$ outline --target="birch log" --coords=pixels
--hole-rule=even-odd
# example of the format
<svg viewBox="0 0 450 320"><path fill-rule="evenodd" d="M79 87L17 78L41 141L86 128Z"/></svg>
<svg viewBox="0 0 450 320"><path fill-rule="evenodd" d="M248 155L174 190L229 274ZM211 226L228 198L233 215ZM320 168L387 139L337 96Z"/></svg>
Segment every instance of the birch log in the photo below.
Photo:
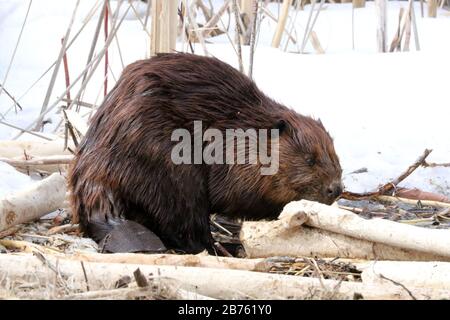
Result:
<svg viewBox="0 0 450 320"><path fill-rule="evenodd" d="M38 157L34 157L28 160L24 159L25 157L12 158L12 159L0 157L0 161L4 162L16 168L17 170L28 174L30 171L43 172L49 172L53 173L66 171L70 162L72 161L73 157L72 155L58 155L56 156Z"/></svg>
<svg viewBox="0 0 450 320"><path fill-rule="evenodd" d="M364 283L378 285L382 285L394 282L400 283L408 287L424 287L432 289L438 289L449 290L449 299L450 297L450 263L446 262L413 262L391 261L376 261L356 264L357 268L362 271L362 278Z"/></svg>
<svg viewBox="0 0 450 320"><path fill-rule="evenodd" d="M35 156L50 156L57 155L70 154L69 150L64 150L64 139L59 139L54 141L18 141L14 140L10 141L0 141L0 157L7 158L11 158L24 157L25 154L32 157Z"/></svg>
<svg viewBox="0 0 450 320"><path fill-rule="evenodd" d="M439 253L433 251L434 242L438 242L450 235L449 230L429 230L379 219L367 220L361 218L348 211L308 201L303 200L298 202L292 202L286 205L278 220L269 222L243 222L240 238L248 256L252 258L257 258L275 256L304 256L330 258L334 257L373 260L402 260L425 261L450 261L450 256L441 253L446 253L445 242ZM430 240L434 241L426 246L422 244ZM411 245L418 241L421 245ZM304 222L308 226L301 226ZM438 236L434 235L438 231Z"/></svg>
<svg viewBox="0 0 450 320"><path fill-rule="evenodd" d="M0 201L0 231L7 229L18 224L32 221L61 207L64 202L66 194L66 179L60 174L54 173L49 177L41 181L37 182L27 189L7 196Z"/></svg>
<svg viewBox="0 0 450 320"><path fill-rule="evenodd" d="M358 239L341 234L315 228L304 226L300 226L293 228L286 228L286 222L280 221L272 221L270 222L244 222L240 236L242 243L249 258L265 258L273 256L288 256L295 257L304 256L309 257L332 258L338 257L352 259L377 260L398 260L421 261L450 261L450 258L411 250L407 250L365 240Z"/></svg>
<svg viewBox="0 0 450 320"><path fill-rule="evenodd" d="M58 266L58 274L71 288L85 290L86 278L91 290L112 289L116 281L125 276L133 277L133 273L138 267L145 277L156 279L171 279L179 283L179 288L185 290L209 297L219 299L251 298L256 299L308 299L317 298L352 299L356 296L362 296L366 299L411 299L410 295L404 288L397 286L390 286L368 285L356 282L342 282L331 280L235 270L165 266L156 266L129 264L84 263L85 275L80 262L57 258L50 256L46 257L46 266L33 255L20 255L2 254L0 258L0 273L12 280L17 279L41 279L49 281L55 278L55 272L48 266ZM448 297L448 291L419 288L408 288L417 299L440 299Z"/></svg>
<svg viewBox="0 0 450 320"><path fill-rule="evenodd" d="M302 200L297 202L292 202L286 206L284 210L296 211L306 213L308 217L306 224L309 226L341 234L359 239L370 241L404 249L429 253L434 255L438 255L450 258L450 230L438 229L428 229L399 223L381 219L373 219L369 220L361 218L351 212L338 208L329 206L306 200Z"/></svg>
<svg viewBox="0 0 450 320"><path fill-rule="evenodd" d="M244 259L224 257L220 257L205 255L187 255L165 254L153 254L121 253L111 254L89 253L78 252L72 256L67 256L67 258L81 261L107 263L127 263L145 265L166 265L192 267L226 269L253 271L269 271L270 267L270 262L265 259Z"/></svg>

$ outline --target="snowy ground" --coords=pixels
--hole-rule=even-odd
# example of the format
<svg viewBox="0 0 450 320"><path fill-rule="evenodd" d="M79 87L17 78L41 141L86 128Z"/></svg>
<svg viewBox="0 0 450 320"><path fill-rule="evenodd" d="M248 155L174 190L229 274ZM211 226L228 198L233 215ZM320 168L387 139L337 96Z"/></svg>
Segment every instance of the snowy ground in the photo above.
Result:
<svg viewBox="0 0 450 320"><path fill-rule="evenodd" d="M352 191L359 192L372 190L403 172L427 147L434 150L429 158L429 162L450 162L448 82L450 44L448 37L450 30L450 16L446 10L439 10L437 19L420 18L420 5L415 6L421 48L421 52L382 54L376 53L376 15L372 3L367 3L366 8L355 10L355 49L352 48L352 11L350 5L332 5L327 3L319 16L315 29L326 55L292 53L299 50L296 45L287 46L287 51L269 48L276 23L267 18L263 21L255 57L254 74L256 82L264 92L298 111L321 119L334 137L344 170L346 187ZM39 0L32 3L26 26L11 69L5 83L5 76L28 6L28 1L16 0L0 0L0 82L18 99L57 58L61 39L65 33L76 1ZM24 127L31 123L39 113L50 79L50 71L20 102L24 110L15 114L11 101L4 93L0 97L0 113L5 115L5 121ZM118 34L124 65L148 56L148 39L141 23L130 9ZM418 169L402 186L421 188L425 190L450 195L450 168ZM69 67L72 80L80 73L85 65L96 23L93 18L68 52ZM0 162L0 196L29 184L31 179ZM211 54L236 66L237 58L226 36L222 35L211 40L207 47ZM102 97L103 66L90 82L84 100L93 103L101 103ZM389 1L388 40L392 40L398 21L399 6L406 6L406 2ZM72 29L71 38L80 28L95 1L82 0ZM123 66L114 42L109 54L114 76L118 77ZM310 7L298 13L294 30L302 39ZM61 67L50 104L65 90L64 75ZM0 139L9 139L16 134L15 130L0 125ZM363 167L369 169L366 174L348 174ZM139 14L145 13L145 6L134 3ZM275 4L269 8L276 16L279 7ZM197 44L196 53L203 53L201 46ZM249 51L244 48L245 66ZM58 122L59 114L53 117L53 125ZM313 49L308 45L306 51L313 54ZM109 89L115 80L109 77ZM214 1L217 9L222 1ZM228 18L226 14L223 20L226 25ZM410 47L415 48L413 38ZM105 40L101 34L100 44ZM120 14L126 10L125 4ZM117 2L112 2L113 9Z"/></svg>

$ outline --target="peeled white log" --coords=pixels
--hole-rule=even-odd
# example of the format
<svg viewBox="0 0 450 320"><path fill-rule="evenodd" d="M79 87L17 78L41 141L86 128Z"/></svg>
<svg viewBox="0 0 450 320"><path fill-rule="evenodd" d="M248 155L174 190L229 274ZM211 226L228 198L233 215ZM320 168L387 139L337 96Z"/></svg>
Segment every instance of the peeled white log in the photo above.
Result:
<svg viewBox="0 0 450 320"><path fill-rule="evenodd" d="M66 171L69 165L73 158L73 155L56 155L58 156L34 157L31 159L25 159L25 156L20 157L16 158L6 158L0 157L0 161L4 162L14 167L19 171L24 172L34 171L49 172L59 172Z"/></svg>
<svg viewBox="0 0 450 320"><path fill-rule="evenodd" d="M421 261L450 261L450 258L416 251L398 248L370 241L358 239L341 234L306 226L299 226L292 228L285 228L288 223L284 220L264 222L244 222L241 230L240 239L249 258L263 258L275 256L291 256L295 257L304 256L310 257L333 258L338 257L342 258L372 260L398 260Z"/></svg>
<svg viewBox="0 0 450 320"><path fill-rule="evenodd" d="M306 224L310 226L360 239L374 242L408 250L418 251L450 258L450 230L432 229L428 229L376 218L368 220L362 218L351 212L338 208L306 200L302 200L297 202L292 202L286 206L290 211L295 210L307 214L308 218Z"/></svg>
<svg viewBox="0 0 450 320"><path fill-rule="evenodd" d="M61 207L64 202L66 194L66 179L60 174L55 173L47 178L35 183L26 189L9 195L0 200L0 231L7 229L17 224L29 222L39 218Z"/></svg>
<svg viewBox="0 0 450 320"><path fill-rule="evenodd" d="M14 166L18 170L22 172L32 171L57 172L65 171L67 168L67 164L63 163L62 164L58 163L53 164L51 163L58 159L71 156L70 151L64 149L64 139L58 139L53 141L18 141L14 140L10 141L0 141L0 160L8 163ZM69 142L69 147L74 151L74 146ZM25 163L29 161L30 162L29 166ZM42 164L38 163L42 161Z"/></svg>
<svg viewBox="0 0 450 320"><path fill-rule="evenodd" d="M362 271L362 278L365 283L377 285L383 285L395 282L403 285L407 287L421 287L450 290L450 263L446 262L413 262L391 261L373 261L375 262L357 263L356 265L357 269Z"/></svg>
<svg viewBox="0 0 450 320"><path fill-rule="evenodd" d="M71 154L68 150L64 150L64 139L59 139L54 141L19 141L15 140L9 141L0 141L0 157L13 159L14 158L23 157L25 153L29 156L51 156L56 155Z"/></svg>
<svg viewBox="0 0 450 320"><path fill-rule="evenodd" d="M133 273L138 267L145 276L155 279L173 279L179 283L181 289L200 294L208 297L220 299L248 298L259 299L303 299L320 298L351 299L360 294L366 299L411 299L410 295L404 288L397 286L390 286L368 285L356 282L342 282L330 280L254 272L222 269L164 266L156 266L129 264L111 264L85 262L86 278L79 261L73 261L46 255L47 265L58 266L58 273L65 283L73 289L85 290L87 277L91 290L103 290L111 289L116 281L125 276L133 277ZM0 258L0 273L13 280L18 278L22 279L37 278L50 281L55 278L54 272L50 267L46 266L34 256L29 254L20 255L2 254ZM425 288L408 288L417 299L440 299L448 297L449 292L445 290L432 290Z"/></svg>
<svg viewBox="0 0 450 320"><path fill-rule="evenodd" d="M244 259L224 257L219 257L207 255L187 255L165 254L147 254L125 253L107 254L78 252L71 256L67 256L67 258L72 259L90 262L113 263L126 263L146 265L170 265L175 266L198 267L208 268L229 269L255 271L268 271L268 269L265 259Z"/></svg>

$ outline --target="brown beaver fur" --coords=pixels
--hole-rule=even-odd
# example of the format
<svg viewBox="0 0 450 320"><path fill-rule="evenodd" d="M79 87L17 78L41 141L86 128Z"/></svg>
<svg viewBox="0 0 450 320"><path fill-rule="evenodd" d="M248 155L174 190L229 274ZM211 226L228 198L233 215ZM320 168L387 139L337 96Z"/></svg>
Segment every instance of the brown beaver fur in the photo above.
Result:
<svg viewBox="0 0 450 320"><path fill-rule="evenodd" d="M209 214L214 213L251 220L276 218L286 203L304 198L331 204L341 192L341 168L331 139L321 122L299 114L264 95L249 78L218 59L178 53L159 55L153 58L136 62L128 66L93 118L88 131L78 149L69 174L69 185L74 216L88 236L99 241L124 221L134 221L146 227L159 237L167 247L193 253L212 248L212 239L209 226ZM193 120L202 120L203 128L227 129L280 128L279 169L277 174L264 176L259 173L260 165L240 165L174 164L171 160L171 150L176 143L170 140L174 129L184 128L193 133Z"/></svg>

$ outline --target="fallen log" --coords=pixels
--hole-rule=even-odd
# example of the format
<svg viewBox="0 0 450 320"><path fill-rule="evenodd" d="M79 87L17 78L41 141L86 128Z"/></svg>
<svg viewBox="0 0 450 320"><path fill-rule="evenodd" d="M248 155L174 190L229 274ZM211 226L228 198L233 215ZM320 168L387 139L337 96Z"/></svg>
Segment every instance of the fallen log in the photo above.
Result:
<svg viewBox="0 0 450 320"><path fill-rule="evenodd" d="M241 241L249 258L265 258L273 256L288 256L295 257L302 256L306 257L335 258L374 260L426 261L450 261L450 258L416 251L403 249L352 237L320 229L304 226L300 226L290 229L286 229L282 221L272 221L270 222L244 222L240 236Z"/></svg>
<svg viewBox="0 0 450 320"><path fill-rule="evenodd" d="M134 271L139 268L142 273L150 279L171 279L178 282L181 289L216 299L235 299L239 298L268 299L351 299L362 297L366 299L411 299L410 292L418 299L437 299L448 298L449 290L432 290L425 288L410 288L406 291L403 287L392 286L369 285L357 282L343 282L332 280L281 275L246 271L187 267L138 265L134 264L97 263L85 262L83 268L79 262L47 256L45 265L33 255L27 254L14 255L10 254L1 254L0 259L0 272L11 279L22 279L37 278L49 281L55 278L55 271L60 279L64 279L66 285L70 284L71 288L83 290L87 280L91 290L105 290L112 289L117 280L126 276L132 277ZM50 267L58 265L57 269Z"/></svg>
<svg viewBox="0 0 450 320"><path fill-rule="evenodd" d="M248 256L252 258L261 258L273 256L302 256L328 258L338 257L343 258L371 260L399 260L422 261L450 261L450 247L444 245L450 241L450 230L433 230L399 224L395 222L377 219L365 220L348 211L308 201L303 200L298 202L292 202L286 206L277 221L265 222L243 222L240 238ZM303 221L306 226L299 226Z"/></svg>
<svg viewBox="0 0 450 320"><path fill-rule="evenodd" d="M270 262L265 259L244 259L224 257L219 257L207 255L186 255L164 254L150 254L122 253L110 254L90 253L78 252L71 256L67 256L67 258L77 260L89 262L112 263L127 263L143 265L166 265L191 267L210 268L253 271L270 271Z"/></svg>
<svg viewBox="0 0 450 320"><path fill-rule="evenodd" d="M33 184L25 190L11 194L0 200L0 232L9 228L15 225L32 221L60 208L63 204L66 196L66 179L60 174L54 173L49 177Z"/></svg>
<svg viewBox="0 0 450 320"><path fill-rule="evenodd" d="M64 150L64 140L62 139L51 141L19 141L15 140L9 141L0 141L0 157L5 158L13 158L22 157L26 154L28 156L42 156L40 157L69 154L71 153L67 150Z"/></svg>
<svg viewBox="0 0 450 320"><path fill-rule="evenodd" d="M16 158L6 158L0 157L0 161L4 162L14 167L19 171L27 173L31 171L48 172L50 173L66 171L68 167L73 158L73 155L59 155L55 156L36 157L25 159L25 156L20 157Z"/></svg>
<svg viewBox="0 0 450 320"><path fill-rule="evenodd" d="M441 256L450 257L450 230L436 229L429 229L397 223L392 221L377 218L369 220L360 217L348 211L333 207L305 200L290 203L284 208L287 210L302 212L307 214L308 218L306 224L309 226L369 241L380 243L399 248L418 251Z"/></svg>
<svg viewBox="0 0 450 320"><path fill-rule="evenodd" d="M70 160L71 154L69 150L64 150L64 139L58 139L53 141L0 141L0 160L13 166L19 171L27 173L30 171L57 172L65 171ZM74 150L73 144L68 147Z"/></svg>

